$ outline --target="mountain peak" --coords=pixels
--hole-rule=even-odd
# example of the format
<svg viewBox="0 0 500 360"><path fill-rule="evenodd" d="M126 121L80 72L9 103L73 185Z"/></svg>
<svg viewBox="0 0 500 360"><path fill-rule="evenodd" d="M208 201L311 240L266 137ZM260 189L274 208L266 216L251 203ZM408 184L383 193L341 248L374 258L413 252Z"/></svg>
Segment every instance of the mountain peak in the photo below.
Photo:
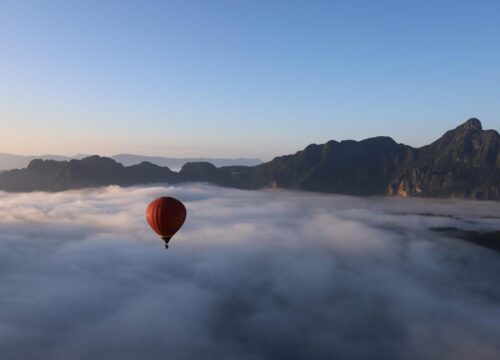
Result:
<svg viewBox="0 0 500 360"><path fill-rule="evenodd" d="M467 130L482 130L482 125L479 119L475 118L471 118L469 119L461 125L456 128L456 130L460 129Z"/></svg>
<svg viewBox="0 0 500 360"><path fill-rule="evenodd" d="M476 118L470 118L462 124L458 126L454 129L447 131L444 135L429 146L433 146L447 144L458 141L461 142L465 139L471 136L476 136L482 132L482 125L480 121Z"/></svg>

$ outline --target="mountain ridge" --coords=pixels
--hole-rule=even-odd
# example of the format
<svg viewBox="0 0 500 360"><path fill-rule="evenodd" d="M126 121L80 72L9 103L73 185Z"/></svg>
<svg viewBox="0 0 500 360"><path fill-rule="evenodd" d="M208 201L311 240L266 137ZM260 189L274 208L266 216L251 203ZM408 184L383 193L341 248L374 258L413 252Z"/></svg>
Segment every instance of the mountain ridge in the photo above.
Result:
<svg viewBox="0 0 500 360"><path fill-rule="evenodd" d="M207 162L188 162L178 172L146 162L127 167L109 158L93 156L78 160L61 161L47 160L33 160L26 169L6 171L0 174L0 190L11 191L55 191L94 186L110 185L115 184L124 186L160 182L178 183L192 181L210 182L216 185L247 189L265 188L277 184L280 188L364 196L375 195L417 196L428 197L454 197L474 199L500 200L500 136L496 130L483 130L480 120L472 118L455 128L446 132L437 140L427 145L416 148L400 143L389 137L379 136L358 141L350 140L337 141L331 140L323 144L311 144L295 153L276 157L268 162L253 166L225 166L219 167Z"/></svg>
<svg viewBox="0 0 500 360"><path fill-rule="evenodd" d="M210 162L217 166L243 165L250 166L257 165L263 162L259 159L255 158L220 158L188 157L180 158L142 155L121 153L109 157L126 166L136 165L144 161L150 162L159 166L166 166L173 169L179 169L188 162L194 162L203 161ZM37 159L49 160L68 161L74 159L79 160L92 155L84 154L77 154L73 156L55 155L51 154L37 155L19 155L7 153L0 153L0 171L19 169L27 167L30 161Z"/></svg>

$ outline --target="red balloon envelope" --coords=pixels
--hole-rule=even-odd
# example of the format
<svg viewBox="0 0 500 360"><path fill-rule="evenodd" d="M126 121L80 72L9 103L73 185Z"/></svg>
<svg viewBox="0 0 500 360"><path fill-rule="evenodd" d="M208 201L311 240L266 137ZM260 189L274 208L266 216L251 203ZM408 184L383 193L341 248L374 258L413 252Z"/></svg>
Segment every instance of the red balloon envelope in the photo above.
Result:
<svg viewBox="0 0 500 360"><path fill-rule="evenodd" d="M151 227L165 242L165 247L168 248L168 243L172 236L180 229L184 222L186 217L186 207L178 200L171 197L160 197L149 204L146 210L146 218L148 223Z"/></svg>

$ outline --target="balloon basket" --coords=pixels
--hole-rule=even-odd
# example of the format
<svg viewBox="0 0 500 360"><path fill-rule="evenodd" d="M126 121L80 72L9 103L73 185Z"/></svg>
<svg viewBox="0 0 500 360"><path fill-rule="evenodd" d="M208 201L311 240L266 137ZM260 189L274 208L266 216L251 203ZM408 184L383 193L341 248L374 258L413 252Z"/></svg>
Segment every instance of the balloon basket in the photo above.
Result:
<svg viewBox="0 0 500 360"><path fill-rule="evenodd" d="M164 239L165 245L164 244L166 250L167 248L168 250L169 246L168 244L171 238L172 237L162 237L163 241Z"/></svg>

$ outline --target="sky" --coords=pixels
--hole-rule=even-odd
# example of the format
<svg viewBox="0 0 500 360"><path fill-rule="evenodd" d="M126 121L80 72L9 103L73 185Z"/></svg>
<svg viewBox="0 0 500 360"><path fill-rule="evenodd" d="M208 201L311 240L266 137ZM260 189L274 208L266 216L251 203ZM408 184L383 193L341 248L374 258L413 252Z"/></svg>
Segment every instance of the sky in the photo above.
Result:
<svg viewBox="0 0 500 360"><path fill-rule="evenodd" d="M0 151L27 155L53 153L67 155L79 153L108 155L126 153L167 156L257 157L266 160L278 155L295 152L311 143L386 135L413 146L425 145L471 117L478 117L486 128L500 129L500 21L500 3L495 0L462 1L458 0L422 1L381 0L317 1L129 1L0 0Z"/></svg>
<svg viewBox="0 0 500 360"><path fill-rule="evenodd" d="M485 231L499 228L499 202L386 198L364 198L279 191L243 191L190 183L189 185L121 188L117 186L55 193L38 192L18 194L0 192L0 349L3 359L124 359L229 359L256 360L279 359L370 359L376 354L380 359L498 360L500 353L500 290L498 253L430 230L435 226ZM186 222L170 242L168 251L146 224L144 210L149 201L167 193L185 202L188 213Z"/></svg>

